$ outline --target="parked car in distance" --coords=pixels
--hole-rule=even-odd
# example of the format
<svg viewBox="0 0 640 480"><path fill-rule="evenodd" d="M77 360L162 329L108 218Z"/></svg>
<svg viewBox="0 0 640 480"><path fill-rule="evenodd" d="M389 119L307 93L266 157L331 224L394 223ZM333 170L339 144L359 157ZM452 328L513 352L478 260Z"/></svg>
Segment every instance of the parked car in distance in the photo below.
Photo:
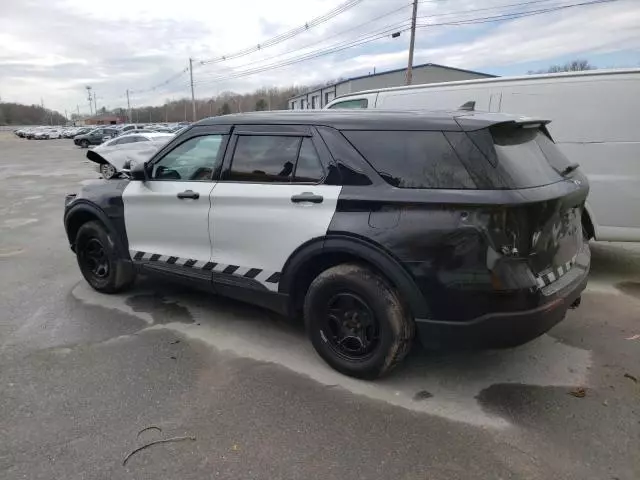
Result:
<svg viewBox="0 0 640 480"><path fill-rule="evenodd" d="M558 146L571 162L577 162L589 179L591 187L583 218L583 227L591 239L609 241L640 241L640 131L637 127L636 113L640 107L640 68L634 68L492 78L379 89L359 92L337 98L327 105L326 109L355 108L414 110L456 109L465 104L478 110L529 115L551 119L550 131Z"/></svg>
<svg viewBox="0 0 640 480"><path fill-rule="evenodd" d="M589 246L583 239L580 221L589 187L578 166L567 161L549 135L546 120L499 114L464 112L327 111L245 113L204 119L185 130L146 161L129 166L129 179L95 183L66 198L64 220L68 239L85 280L97 291L111 293L129 288L138 272L171 278L304 319L310 340L319 355L336 370L351 376L370 379L384 374L405 357L416 333L424 345L514 346L540 335L563 319L568 308L578 306L590 266Z"/></svg>
<svg viewBox="0 0 640 480"><path fill-rule="evenodd" d="M88 132L83 134L77 135L73 138L74 144L86 148L90 145L99 145L108 139L114 137L117 132L115 128L98 127Z"/></svg>
<svg viewBox="0 0 640 480"><path fill-rule="evenodd" d="M146 152L153 153L171 139L174 138L174 134L158 133L137 133L133 130L130 134L116 137L92 149L87 152L87 158L97 163L97 170L106 179L114 178L120 175L123 166L126 160L132 160L128 155L132 152ZM138 145L152 143L152 148L147 147L131 148L132 145ZM126 153L120 155L121 151Z"/></svg>

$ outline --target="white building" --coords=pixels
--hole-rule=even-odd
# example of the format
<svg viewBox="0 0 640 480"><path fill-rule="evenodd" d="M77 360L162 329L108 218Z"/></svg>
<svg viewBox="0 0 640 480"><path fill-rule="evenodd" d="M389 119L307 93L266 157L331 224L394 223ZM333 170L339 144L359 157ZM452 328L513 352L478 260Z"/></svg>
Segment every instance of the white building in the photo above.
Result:
<svg viewBox="0 0 640 480"><path fill-rule="evenodd" d="M393 70L345 79L337 83L312 90L288 99L288 109L321 109L332 100L338 96L365 90L405 85L406 73L406 68ZM472 79L490 78L495 76L488 74L430 63L413 66L413 85Z"/></svg>

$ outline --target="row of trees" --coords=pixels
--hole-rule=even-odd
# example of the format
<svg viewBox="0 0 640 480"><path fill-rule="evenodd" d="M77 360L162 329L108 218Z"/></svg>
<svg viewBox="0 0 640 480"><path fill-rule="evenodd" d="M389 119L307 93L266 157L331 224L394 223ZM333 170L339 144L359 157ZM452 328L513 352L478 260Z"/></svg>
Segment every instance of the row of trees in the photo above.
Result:
<svg viewBox="0 0 640 480"><path fill-rule="evenodd" d="M250 93L242 94L228 91L207 99L196 99L196 120L212 116L251 111L288 109L288 99L311 87L298 86L283 88L262 88ZM191 99L187 97L175 100L166 100L164 104L160 106L133 107L131 113L131 121L137 123L149 123L191 121L193 117ZM100 114L110 114L122 116L128 116L126 109L120 108L108 110L104 107L98 110ZM75 120L79 117L73 113L70 119Z"/></svg>
<svg viewBox="0 0 640 480"><path fill-rule="evenodd" d="M66 121L65 117L56 111L46 109L39 105L26 105L15 103L10 103L0 102L0 126L9 125L64 125Z"/></svg>

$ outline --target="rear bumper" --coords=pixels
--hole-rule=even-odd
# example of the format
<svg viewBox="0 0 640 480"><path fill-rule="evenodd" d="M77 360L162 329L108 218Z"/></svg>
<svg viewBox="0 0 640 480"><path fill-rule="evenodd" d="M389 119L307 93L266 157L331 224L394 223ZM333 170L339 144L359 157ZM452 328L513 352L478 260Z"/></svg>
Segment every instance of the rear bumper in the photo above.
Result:
<svg viewBox="0 0 640 480"><path fill-rule="evenodd" d="M533 309L521 311L492 313L481 316L470 321L461 322L441 321L429 319L416 319L417 332L422 344L429 348L497 348L521 345L547 332L564 318L568 309L579 299L587 284L589 268L589 255L587 246L586 261L574 267L576 271L569 282L562 285L551 285L540 291L543 304Z"/></svg>

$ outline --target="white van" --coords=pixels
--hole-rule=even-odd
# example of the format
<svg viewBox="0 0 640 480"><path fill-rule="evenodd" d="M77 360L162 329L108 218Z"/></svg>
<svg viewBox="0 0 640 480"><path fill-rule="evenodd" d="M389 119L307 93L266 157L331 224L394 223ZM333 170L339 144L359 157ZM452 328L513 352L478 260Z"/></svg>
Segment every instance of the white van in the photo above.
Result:
<svg viewBox="0 0 640 480"><path fill-rule="evenodd" d="M324 108L349 108L455 110L466 104L476 110L520 114L553 120L548 127L555 141L572 162L578 162L590 181L591 188L587 205L588 218L583 219L586 229L596 240L617 241L640 241L640 69L620 69L471 80L364 91L336 98Z"/></svg>

